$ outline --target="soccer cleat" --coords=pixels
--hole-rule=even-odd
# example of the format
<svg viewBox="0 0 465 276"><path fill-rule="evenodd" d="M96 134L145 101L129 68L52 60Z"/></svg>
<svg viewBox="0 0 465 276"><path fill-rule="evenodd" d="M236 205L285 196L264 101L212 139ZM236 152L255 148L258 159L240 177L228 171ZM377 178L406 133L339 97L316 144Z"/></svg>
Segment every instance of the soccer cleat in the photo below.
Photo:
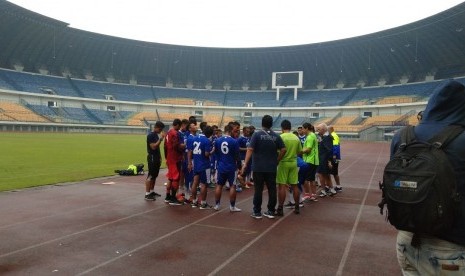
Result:
<svg viewBox="0 0 465 276"><path fill-rule="evenodd" d="M318 201L317 196L316 194L312 194L310 198L310 201L317 202Z"/></svg>
<svg viewBox="0 0 465 276"><path fill-rule="evenodd" d="M319 197L326 197L328 194L323 190L322 190L319 195Z"/></svg>
<svg viewBox="0 0 465 276"><path fill-rule="evenodd" d="M215 211L219 211L220 209L220 204L219 206L218 204L213 207L213 208Z"/></svg>
<svg viewBox="0 0 465 276"><path fill-rule="evenodd" d="M175 198L176 199L173 199L169 201L169 205L174 206L184 205L183 204L183 203L179 201L179 200Z"/></svg>
<svg viewBox="0 0 465 276"><path fill-rule="evenodd" d="M330 195L332 196L337 194L337 191L333 188L331 188L330 191Z"/></svg>
<svg viewBox="0 0 465 276"><path fill-rule="evenodd" d="M200 205L197 201L193 201L192 203L191 201L191 206L192 208L196 208L200 206Z"/></svg>
<svg viewBox="0 0 465 276"><path fill-rule="evenodd" d="M289 202L284 205L284 208L289 209L293 209L294 208L294 204L289 201Z"/></svg>
<svg viewBox="0 0 465 276"><path fill-rule="evenodd" d="M258 219L262 219L262 213L258 212L258 213L253 212L251 215L252 218Z"/></svg>
<svg viewBox="0 0 465 276"><path fill-rule="evenodd" d="M154 197L153 193L149 193L151 194L145 195L144 199L148 201L155 201L155 195Z"/></svg>
<svg viewBox="0 0 465 276"><path fill-rule="evenodd" d="M310 194L306 194L302 197L302 201L304 202L308 202L310 200L311 196Z"/></svg>
<svg viewBox="0 0 465 276"><path fill-rule="evenodd" d="M208 209L212 209L212 205L211 207L208 203L203 203L205 204L201 204L199 209L204 210Z"/></svg>
<svg viewBox="0 0 465 276"><path fill-rule="evenodd" d="M276 216L284 216L283 209L279 208L278 208L276 212Z"/></svg>
<svg viewBox="0 0 465 276"><path fill-rule="evenodd" d="M339 193L342 192L342 187L340 186L336 186L335 189L335 191Z"/></svg>
<svg viewBox="0 0 465 276"><path fill-rule="evenodd" d="M274 212L273 212L269 210L265 212L264 211L263 215L268 218L270 219L274 219L275 217L275 216Z"/></svg>
<svg viewBox="0 0 465 276"><path fill-rule="evenodd" d="M154 192L153 191L154 196L159 197L161 197L161 194Z"/></svg>
<svg viewBox="0 0 465 276"><path fill-rule="evenodd" d="M169 203L171 200L171 196L169 195L167 195L164 200L165 203Z"/></svg>
<svg viewBox="0 0 465 276"><path fill-rule="evenodd" d="M241 191L242 193L242 188L239 186L236 187L236 192L240 193Z"/></svg>
<svg viewBox="0 0 465 276"><path fill-rule="evenodd" d="M243 211L235 206L234 207L230 207L230 212L240 212Z"/></svg>
<svg viewBox="0 0 465 276"><path fill-rule="evenodd" d="M294 214L300 214L300 208L295 208L294 210Z"/></svg>

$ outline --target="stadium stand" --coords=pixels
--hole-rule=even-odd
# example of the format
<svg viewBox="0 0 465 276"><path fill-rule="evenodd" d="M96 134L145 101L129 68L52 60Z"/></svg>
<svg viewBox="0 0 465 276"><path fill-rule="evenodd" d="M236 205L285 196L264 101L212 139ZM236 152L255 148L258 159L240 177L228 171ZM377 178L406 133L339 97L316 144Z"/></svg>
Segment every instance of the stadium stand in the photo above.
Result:
<svg viewBox="0 0 465 276"><path fill-rule="evenodd" d="M11 121L36 122L50 122L47 119L20 105L15 103L5 102L0 102L0 114L2 114L2 120Z"/></svg>
<svg viewBox="0 0 465 276"><path fill-rule="evenodd" d="M379 116L374 116L366 118L362 123L363 126L366 126L374 124L385 124L389 125L397 120L402 116L400 115L377 115Z"/></svg>
<svg viewBox="0 0 465 276"><path fill-rule="evenodd" d="M356 116L350 115L352 116L342 116L335 119L331 124L332 125L351 125L353 121L359 117L360 116Z"/></svg>
<svg viewBox="0 0 465 276"><path fill-rule="evenodd" d="M71 28L66 23L29 11L4 0L0 0L0 37L10 43L0 43L0 75L1 101L17 101L15 105L30 117L14 116L15 110L1 111L0 120L42 120L46 122L101 125L127 125L146 126L156 119L169 123L176 117L184 118L203 109L203 119L219 125L232 120L250 120L250 124L260 126L263 113L277 114L274 125L277 129L282 119L289 119L294 126L306 121L316 124L323 122L343 128L348 132L357 132L369 125L415 123L416 118L410 111L420 109L441 79L455 78L464 83L465 67L465 37L458 26L465 26L465 2L438 14L410 24L363 36L314 44L283 47L253 48L222 48L194 47L137 41L103 35ZM294 101L292 92L283 91L276 101L276 92L270 89L272 71L304 71L304 88L298 91L298 99ZM364 119L361 115L368 111L378 115ZM23 92L35 93L41 96L32 97ZM253 116L244 114L250 106ZM300 112L285 112L293 108ZM47 101L57 102L49 107ZM395 105L405 106L399 111ZM110 101L116 102L110 110ZM174 108L166 105L182 105ZM280 114L295 114L286 117ZM235 110L230 107L242 107Z"/></svg>

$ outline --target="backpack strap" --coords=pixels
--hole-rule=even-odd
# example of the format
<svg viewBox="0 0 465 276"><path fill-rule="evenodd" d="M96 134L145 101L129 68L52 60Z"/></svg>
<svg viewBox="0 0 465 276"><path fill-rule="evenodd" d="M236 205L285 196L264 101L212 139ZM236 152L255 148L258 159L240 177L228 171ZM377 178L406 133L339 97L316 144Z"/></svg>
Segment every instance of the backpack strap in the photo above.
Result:
<svg viewBox="0 0 465 276"><path fill-rule="evenodd" d="M440 133L436 135L428 141L430 143L437 148L444 148L460 134L464 131L464 127L459 125L450 125L446 127L440 132Z"/></svg>
<svg viewBox="0 0 465 276"><path fill-rule="evenodd" d="M409 125L402 129L401 128L400 137L400 142L399 149L402 150L406 147L406 145L410 143L416 139L414 131L414 126Z"/></svg>

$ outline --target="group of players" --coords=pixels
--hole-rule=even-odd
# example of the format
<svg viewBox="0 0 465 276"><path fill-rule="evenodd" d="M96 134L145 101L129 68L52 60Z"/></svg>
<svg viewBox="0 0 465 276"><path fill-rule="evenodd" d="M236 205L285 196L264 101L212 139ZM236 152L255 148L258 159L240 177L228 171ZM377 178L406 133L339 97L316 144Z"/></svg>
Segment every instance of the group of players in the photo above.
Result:
<svg viewBox="0 0 465 276"><path fill-rule="evenodd" d="M153 130L147 136L147 160L149 171L145 184L146 188L145 200L154 200L161 195L154 191L155 181L158 176L161 164L161 154L160 147L164 139L164 152L167 168L167 177L165 202L172 206L189 204L194 208L220 210L223 187L229 190L229 211L234 212L242 211L236 205L236 194L244 188L252 188L252 159L256 163L261 162L251 158L254 153L250 143L256 128L252 126L243 127L241 136L240 123L234 121L227 124L222 131L216 126L211 126L204 122L197 124L196 117L192 116L187 119L175 119L167 133L162 132L166 125L159 121L155 123ZM283 216L283 207L293 209L297 215L304 202L317 201L317 197L322 197L335 194L342 191L338 174L338 164L340 160L339 138L332 128L328 128L325 124L318 125L316 129L309 123L305 123L292 134L290 121L284 120L281 126L282 133L279 138L284 148L288 148L288 151L284 150L282 155L276 151L278 162L276 179L279 187L278 195L279 201L277 210L268 210L268 217L272 218L276 215ZM208 187L215 187L215 204L212 206L207 203L207 195ZM317 196L317 186L316 175L319 176L321 190ZM284 206L287 190L291 193L289 202ZM296 169L280 169L284 164L289 164ZM337 185L334 188L329 174L333 175ZM255 208L252 217L261 218L261 214L256 213ZM298 141L297 145L290 142L294 137ZM255 156L260 154L255 150Z"/></svg>

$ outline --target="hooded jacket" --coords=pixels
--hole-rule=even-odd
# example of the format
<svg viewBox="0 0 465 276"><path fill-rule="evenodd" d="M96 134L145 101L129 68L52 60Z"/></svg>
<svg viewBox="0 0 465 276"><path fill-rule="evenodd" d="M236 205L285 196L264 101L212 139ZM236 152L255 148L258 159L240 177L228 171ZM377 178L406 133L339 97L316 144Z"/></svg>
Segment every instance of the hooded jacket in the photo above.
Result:
<svg viewBox="0 0 465 276"><path fill-rule="evenodd" d="M456 81L449 80L442 83L434 90L428 102L423 114L423 118L415 128L415 135L417 140L426 141L444 129L447 125L460 125L465 127L465 86ZM461 204L462 215L457 220L453 228L449 231L440 235L439 238L458 244L465 246L465 130L448 145L445 151L454 170L457 181L457 185L458 191L462 197ZM399 132L397 132L393 139L391 146L391 158L397 150L400 140Z"/></svg>

